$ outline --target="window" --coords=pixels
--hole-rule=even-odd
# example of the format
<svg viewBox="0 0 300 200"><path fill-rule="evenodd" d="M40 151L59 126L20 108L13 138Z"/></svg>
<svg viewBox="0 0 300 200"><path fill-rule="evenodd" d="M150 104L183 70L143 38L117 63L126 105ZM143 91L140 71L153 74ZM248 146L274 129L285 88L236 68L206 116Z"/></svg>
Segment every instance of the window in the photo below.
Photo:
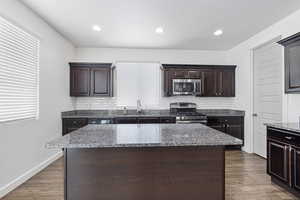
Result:
<svg viewBox="0 0 300 200"><path fill-rule="evenodd" d="M0 18L0 122L10 121L15 120L33 118L37 119L39 114L39 40L1 17Z"/></svg>

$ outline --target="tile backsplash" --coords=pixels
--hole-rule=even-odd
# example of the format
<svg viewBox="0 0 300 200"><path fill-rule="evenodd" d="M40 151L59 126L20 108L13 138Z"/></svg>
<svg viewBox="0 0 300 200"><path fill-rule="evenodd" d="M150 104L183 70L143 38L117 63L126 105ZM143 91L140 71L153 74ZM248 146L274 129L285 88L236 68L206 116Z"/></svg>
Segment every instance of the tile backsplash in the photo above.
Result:
<svg viewBox="0 0 300 200"><path fill-rule="evenodd" d="M197 104L199 109L208 109L212 108L217 109L234 109L236 106L236 99L234 98L206 98L192 97L161 97L159 101L159 105L155 106L151 106L143 105L142 101L142 109L168 109L170 103L175 102L193 102ZM77 97L73 99L73 105L74 109L79 110L92 110L113 109L122 109L122 107L117 105L117 97ZM128 107L128 109L134 109L137 107Z"/></svg>

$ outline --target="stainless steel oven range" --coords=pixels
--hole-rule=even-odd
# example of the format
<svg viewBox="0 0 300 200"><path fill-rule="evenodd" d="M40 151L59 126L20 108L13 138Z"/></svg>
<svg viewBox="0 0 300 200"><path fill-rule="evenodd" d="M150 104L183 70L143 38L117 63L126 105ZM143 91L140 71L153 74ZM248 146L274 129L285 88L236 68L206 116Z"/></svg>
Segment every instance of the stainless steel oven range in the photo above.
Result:
<svg viewBox="0 0 300 200"><path fill-rule="evenodd" d="M196 123L207 124L207 116L201 113L197 112L197 106L195 103L183 102L178 102L174 103L171 103L170 106L170 113L176 115L176 123Z"/></svg>

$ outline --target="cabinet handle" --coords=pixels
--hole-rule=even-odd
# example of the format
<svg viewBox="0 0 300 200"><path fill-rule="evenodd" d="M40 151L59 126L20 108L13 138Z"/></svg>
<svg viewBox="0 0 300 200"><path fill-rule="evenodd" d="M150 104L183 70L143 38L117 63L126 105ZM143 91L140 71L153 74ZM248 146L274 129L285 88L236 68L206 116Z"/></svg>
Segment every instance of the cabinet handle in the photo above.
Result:
<svg viewBox="0 0 300 200"><path fill-rule="evenodd" d="M285 136L285 139L290 140L295 139L293 137L289 136Z"/></svg>

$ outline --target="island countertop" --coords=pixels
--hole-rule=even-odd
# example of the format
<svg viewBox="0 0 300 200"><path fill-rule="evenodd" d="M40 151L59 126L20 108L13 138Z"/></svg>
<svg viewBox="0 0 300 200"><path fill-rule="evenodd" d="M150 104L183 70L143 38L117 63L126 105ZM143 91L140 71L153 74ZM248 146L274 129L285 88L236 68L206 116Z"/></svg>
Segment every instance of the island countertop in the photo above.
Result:
<svg viewBox="0 0 300 200"><path fill-rule="evenodd" d="M88 125L69 134L54 140L46 144L46 148L106 148L129 147L155 147L190 146L214 146L237 145L241 145L243 141L201 124L110 124L108 125Z"/></svg>

